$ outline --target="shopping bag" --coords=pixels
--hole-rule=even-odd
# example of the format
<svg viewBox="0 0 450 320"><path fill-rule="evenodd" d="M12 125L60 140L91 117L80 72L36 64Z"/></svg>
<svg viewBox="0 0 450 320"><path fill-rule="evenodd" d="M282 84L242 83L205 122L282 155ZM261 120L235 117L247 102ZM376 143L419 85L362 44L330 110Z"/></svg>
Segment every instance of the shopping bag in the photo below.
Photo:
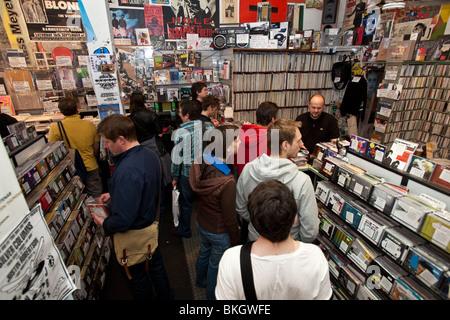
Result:
<svg viewBox="0 0 450 320"><path fill-rule="evenodd" d="M180 213L178 200L179 196L179 190L175 187L172 191L172 209L174 226L177 227L179 223L179 219Z"/></svg>

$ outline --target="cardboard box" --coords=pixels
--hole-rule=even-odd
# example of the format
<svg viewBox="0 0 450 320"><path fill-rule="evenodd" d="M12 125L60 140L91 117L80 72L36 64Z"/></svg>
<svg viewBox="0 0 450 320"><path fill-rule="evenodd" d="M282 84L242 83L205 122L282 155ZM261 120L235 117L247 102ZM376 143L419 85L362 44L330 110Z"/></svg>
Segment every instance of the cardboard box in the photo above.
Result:
<svg viewBox="0 0 450 320"><path fill-rule="evenodd" d="M412 195L397 198L393 209L391 213L391 217L404 225L415 232L419 232L425 218L427 214L428 214L437 210L425 203L416 196Z"/></svg>

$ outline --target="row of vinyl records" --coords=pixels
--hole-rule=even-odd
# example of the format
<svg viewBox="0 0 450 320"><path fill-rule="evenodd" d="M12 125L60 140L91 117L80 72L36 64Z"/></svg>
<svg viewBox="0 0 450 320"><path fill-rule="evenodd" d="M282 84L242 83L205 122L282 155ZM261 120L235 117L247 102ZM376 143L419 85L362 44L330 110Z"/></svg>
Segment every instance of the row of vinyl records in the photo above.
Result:
<svg viewBox="0 0 450 320"><path fill-rule="evenodd" d="M282 109L285 107L298 107L307 106L309 100L314 94L319 93L323 95L326 101L331 101L333 96L333 92L332 88L327 90L319 90L297 91L287 91L269 92L233 93L233 102L235 111L252 109L255 110L261 102L270 101L275 103Z"/></svg>
<svg viewBox="0 0 450 320"><path fill-rule="evenodd" d="M450 77L442 77L438 76L434 78L434 81L432 86L436 88L445 88L449 89L450 87Z"/></svg>
<svg viewBox="0 0 450 320"><path fill-rule="evenodd" d="M428 88L419 88L407 89L403 88L402 90L399 98L400 100L405 99L418 99L425 98L428 91Z"/></svg>
<svg viewBox="0 0 450 320"><path fill-rule="evenodd" d="M233 73L233 82L234 92L245 91L262 91L267 90L272 91L290 89L311 89L332 88L333 84L330 73L300 73L257 73L245 74Z"/></svg>
<svg viewBox="0 0 450 320"><path fill-rule="evenodd" d="M241 74L233 73L233 92L245 91L276 90L282 90L286 89L286 73L261 73L245 74Z"/></svg>
<svg viewBox="0 0 450 320"><path fill-rule="evenodd" d="M270 54L264 53L234 53L233 66L235 72L262 72L295 71L302 71L306 72L313 71L330 71L333 65L334 57L330 55L297 53L271 53Z"/></svg>
<svg viewBox="0 0 450 320"><path fill-rule="evenodd" d="M428 98L433 99L443 100L448 101L450 100L450 88L446 88L442 87L444 88L430 88ZM450 85L450 80L449 83Z"/></svg>
<svg viewBox="0 0 450 320"><path fill-rule="evenodd" d="M301 114L305 113L309 111L307 106L302 107L290 108L280 108L278 113L277 118L290 119L294 120ZM252 123L256 123L256 111L254 110L249 111L241 110L233 113L234 120L239 121L247 121ZM326 106L324 111L330 113L331 109L329 106Z"/></svg>
<svg viewBox="0 0 450 320"><path fill-rule="evenodd" d="M448 98L446 101L436 100L430 100L426 101L423 99L410 99L408 100L396 101L392 103L385 101L379 101L379 107L377 113L383 116L389 117L392 112L397 112L414 111L418 112L422 111L424 112L428 110L438 112L447 112L448 106ZM392 118L398 121L405 119L406 118ZM420 119L423 114L419 113L417 115ZM422 108L426 103L426 109ZM397 117L402 115L396 114Z"/></svg>
<svg viewBox="0 0 450 320"><path fill-rule="evenodd" d="M416 136L418 140L425 141L434 142L440 145L446 146L447 147L441 148L441 156L442 158L446 158L449 154L450 148L450 137L448 136L443 136L437 135L427 131L417 131L417 135Z"/></svg>
<svg viewBox="0 0 450 320"><path fill-rule="evenodd" d="M423 77L400 77L398 84L402 84L404 89L413 88L427 88L432 78L425 76L421 76Z"/></svg>
<svg viewBox="0 0 450 320"><path fill-rule="evenodd" d="M437 65L436 68L435 72L435 76L449 76L450 74L450 65L448 64L444 65Z"/></svg>
<svg viewBox="0 0 450 320"><path fill-rule="evenodd" d="M411 65L402 65L402 67L400 71L400 76L428 76L432 75L434 67L434 64L413 64Z"/></svg>
<svg viewBox="0 0 450 320"><path fill-rule="evenodd" d="M442 125L447 128L450 121L450 115L447 113L438 111L438 112L432 110L422 109L417 110L409 110L396 112L392 112L392 117L391 115L390 122L392 123L406 121L416 120L420 120L420 125L434 126L438 125ZM380 119L381 121L381 118L376 118L377 120ZM386 119L382 121L387 121Z"/></svg>
<svg viewBox="0 0 450 320"><path fill-rule="evenodd" d="M423 130L421 131L429 132L432 134L441 136L446 137L450 136L450 128L449 124L448 120L445 124L440 124L429 122L421 121L419 122L418 123L418 130Z"/></svg>

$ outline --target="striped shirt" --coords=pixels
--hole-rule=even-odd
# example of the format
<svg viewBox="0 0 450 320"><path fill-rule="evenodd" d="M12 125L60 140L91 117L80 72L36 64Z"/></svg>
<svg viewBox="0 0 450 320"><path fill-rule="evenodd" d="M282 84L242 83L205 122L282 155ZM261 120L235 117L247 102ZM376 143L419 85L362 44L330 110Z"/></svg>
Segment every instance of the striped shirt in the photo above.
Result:
<svg viewBox="0 0 450 320"><path fill-rule="evenodd" d="M189 170L195 159L201 159L203 150L202 145L203 147L203 129L202 122L206 130L214 127L213 123L208 123L197 120L193 120L181 124L179 129L174 131L171 138L174 143L174 147L171 154L172 160L171 170L172 180L178 180L181 175L189 178Z"/></svg>

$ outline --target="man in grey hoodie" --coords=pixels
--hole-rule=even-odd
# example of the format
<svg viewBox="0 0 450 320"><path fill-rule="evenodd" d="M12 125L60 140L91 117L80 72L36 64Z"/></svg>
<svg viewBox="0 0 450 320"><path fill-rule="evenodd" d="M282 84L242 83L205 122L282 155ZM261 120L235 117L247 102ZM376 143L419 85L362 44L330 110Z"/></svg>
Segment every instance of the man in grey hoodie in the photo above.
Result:
<svg viewBox="0 0 450 320"><path fill-rule="evenodd" d="M296 157L303 144L300 129L300 123L289 119L279 119L270 127L267 133L268 148L271 150L271 155L263 154L245 166L237 182L236 199L236 211L245 220L250 221L249 214L247 207L248 196L260 182L271 179L276 179L288 186L293 192L297 204L298 214L291 231L292 239L312 243L316 237L319 229L319 223L318 212L314 189L311 181L308 175L298 170L297 166L288 158ZM254 241L258 238L258 234L250 222L249 227L249 240Z"/></svg>

